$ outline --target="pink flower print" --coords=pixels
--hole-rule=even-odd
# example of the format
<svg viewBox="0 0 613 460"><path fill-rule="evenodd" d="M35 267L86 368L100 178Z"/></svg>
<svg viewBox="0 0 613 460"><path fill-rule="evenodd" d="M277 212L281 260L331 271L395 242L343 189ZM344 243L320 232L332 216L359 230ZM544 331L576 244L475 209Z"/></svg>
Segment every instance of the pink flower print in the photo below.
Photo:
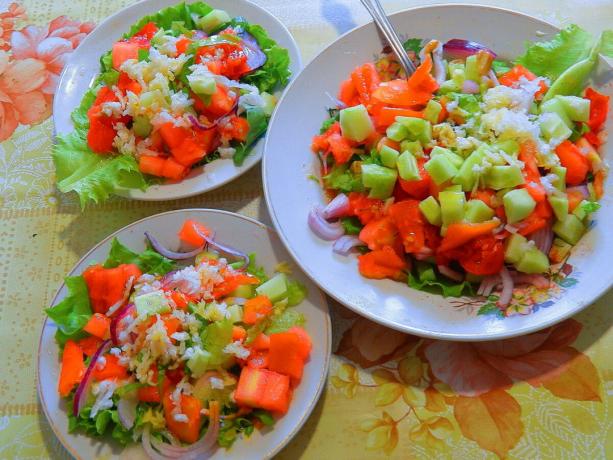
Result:
<svg viewBox="0 0 613 460"><path fill-rule="evenodd" d="M0 13L0 50L6 51L10 49L10 37L15 28L17 22L26 19L26 13L24 7L15 3L11 3L9 6L7 11Z"/></svg>

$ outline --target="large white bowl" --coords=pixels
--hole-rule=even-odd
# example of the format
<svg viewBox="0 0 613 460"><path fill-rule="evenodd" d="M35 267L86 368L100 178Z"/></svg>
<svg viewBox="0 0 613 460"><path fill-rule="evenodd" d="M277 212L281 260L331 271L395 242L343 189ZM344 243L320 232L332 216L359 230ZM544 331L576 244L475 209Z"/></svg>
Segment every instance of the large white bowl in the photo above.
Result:
<svg viewBox="0 0 613 460"><path fill-rule="evenodd" d="M159 239L161 243L170 248L179 246L177 233L185 219L194 219L205 223L216 232L221 242L248 252L257 252L257 261L270 273L279 262L290 262L290 258L274 231L268 227L252 219L225 211L201 209L187 209L167 212L151 216L131 224L112 234L93 248L77 263L68 276L80 274L89 264L106 260L112 239L116 237L124 244L135 251L145 250L144 230L148 230ZM325 383L331 349L331 327L326 299L321 292L299 269L294 269L291 276L305 285L308 290L308 296L296 309L306 316L305 327L313 341L313 349L301 383L294 393L292 403L287 414L277 421L273 429L260 432L256 430L250 438L238 440L230 450L218 449L212 459L222 459L271 458L295 435L311 413L320 395ZM69 452L77 459L110 458L111 456L133 460L147 458L139 443L124 451L110 439L91 438L79 432L68 433L68 421L65 400L60 398L57 389L60 366L58 347L54 339L57 326L48 318L44 324L39 346L38 369L38 392L43 409L55 434ZM57 305L66 295L66 288L63 283L50 305Z"/></svg>
<svg viewBox="0 0 613 460"><path fill-rule="evenodd" d="M476 315L475 303L465 298L460 301L418 291L398 282L369 280L359 276L356 257L343 257L332 253L331 244L318 239L307 227L307 214L314 205L324 202L322 190L308 175L317 174L316 158L309 149L312 136L317 133L331 103L326 93L336 94L340 84L356 66L373 59L380 52L382 45L375 26L369 23L343 35L308 64L290 86L279 104L269 129L263 163L263 178L267 203L274 224L290 252L306 273L330 295L360 314L392 328L427 337L458 340L488 340L524 334L550 325L577 313L606 291L613 283L613 271L608 269L613 253L613 233L607 229L607 224L613 222L612 179L610 175L605 185L607 193L596 216L597 223L582 239L569 261L575 268L572 276L578 281L575 285L556 292L554 297L531 314L500 319L493 316ZM392 23L403 37L436 38L444 41L453 38L464 38L485 44L504 58L512 58L522 54L526 40L547 39L559 29L543 21L513 11L476 5L439 5L402 11L390 16ZM602 82L611 79L611 68L602 58L596 79L600 90L612 96L613 86ZM610 118L606 124L609 131L613 128L613 123Z"/></svg>
<svg viewBox="0 0 613 460"><path fill-rule="evenodd" d="M126 31L143 16L155 13L163 8L177 4L180 0L144 0L119 11L105 20L90 33L70 57L63 70L54 100L53 113L56 134L63 135L70 133L74 128L69 114L80 104L82 97L99 73L100 67L99 60ZM232 159L220 159L192 170L188 176L180 182L151 186L144 191L133 189L122 189L117 193L129 198L148 201L157 200L170 200L189 197L215 189L238 177L250 169L261 159L264 141L260 139L240 167L235 166ZM285 26L275 17L262 8L246 0L206 0L205 2L214 7L226 10L232 16L243 16L251 23L261 25L278 44L289 51L291 75L296 75L302 67L299 50L293 38ZM275 95L280 96L283 89L279 89ZM187 3L194 3L194 0L188 0Z"/></svg>

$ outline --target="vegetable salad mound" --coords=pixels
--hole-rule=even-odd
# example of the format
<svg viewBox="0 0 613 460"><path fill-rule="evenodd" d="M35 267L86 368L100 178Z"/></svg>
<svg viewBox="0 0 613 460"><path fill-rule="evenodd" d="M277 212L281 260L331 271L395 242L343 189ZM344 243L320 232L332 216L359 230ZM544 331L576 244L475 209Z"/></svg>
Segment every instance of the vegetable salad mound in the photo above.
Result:
<svg viewBox="0 0 613 460"><path fill-rule="evenodd" d="M202 2L187 5L182 3L141 19L101 59L101 72L72 115L75 131L66 136L59 136L53 152L59 188L62 192L77 191L82 204L102 201L121 188L146 189L149 184L165 181L180 181L194 168L221 158L232 159L237 167L243 163L254 143L266 130L276 100L271 91L286 84L290 75L288 52L273 41L262 27L250 23L240 17L231 18L225 11L214 9Z"/></svg>
<svg viewBox="0 0 613 460"><path fill-rule="evenodd" d="M199 222L187 220L179 233L180 241L196 249L189 252L176 252L166 249L147 231L146 236L153 248L137 254L114 239L105 263L91 265L80 275L66 278L68 297L46 312L58 327L56 339L62 348L58 392L66 399L69 410L69 431L82 431L95 437L109 434L122 444L140 441L151 458L207 458L219 447L230 447L240 435L249 436L255 429L274 425L276 419L288 411L294 390L299 384L311 351L311 339L303 327L306 318L294 309L305 297L306 289L280 272L269 278L261 267L256 267L254 257L213 240L212 231ZM194 262L179 264L177 260Z"/></svg>
<svg viewBox="0 0 613 460"><path fill-rule="evenodd" d="M360 273L366 278L400 280L417 289L439 292L445 296L488 295L499 290L497 306L504 311L511 301L515 284L531 284L544 289L549 287L552 265L563 263L588 228L590 215L598 209L607 168L598 150L607 139L604 129L610 98L585 85L597 62L599 53L612 54L612 31L605 32L595 43L589 34L576 26L569 26L548 42L529 44L524 54L511 63L498 58L495 52L478 43L455 39L444 43L411 39L404 45L418 69L407 79L393 56L385 53L377 62L358 66L340 86L337 103L310 146L322 164L319 181L331 200L326 207L314 207L307 220L314 233L324 240L334 241L334 252L345 255L356 248Z"/></svg>

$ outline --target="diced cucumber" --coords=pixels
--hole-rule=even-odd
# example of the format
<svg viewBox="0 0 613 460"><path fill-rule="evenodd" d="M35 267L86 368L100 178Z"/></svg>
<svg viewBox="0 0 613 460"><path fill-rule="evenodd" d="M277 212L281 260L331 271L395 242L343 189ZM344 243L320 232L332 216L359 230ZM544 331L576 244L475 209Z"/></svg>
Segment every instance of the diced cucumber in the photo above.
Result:
<svg viewBox="0 0 613 460"><path fill-rule="evenodd" d="M527 239L519 233L509 235L511 236L507 239L505 243L505 262L509 263L514 264L520 261L523 254L527 245Z"/></svg>
<svg viewBox="0 0 613 460"><path fill-rule="evenodd" d="M475 185L479 175L474 170L474 166L481 164L485 156L485 152L484 148L478 148L469 155L463 163L453 181L456 184L461 185L464 191L471 191Z"/></svg>
<svg viewBox="0 0 613 460"><path fill-rule="evenodd" d="M550 261L555 264L564 262L570 253L572 246L563 240L559 238L554 238L549 254Z"/></svg>
<svg viewBox="0 0 613 460"><path fill-rule="evenodd" d="M215 79L213 77L204 75L199 75L195 77L191 75L188 78L190 89L198 95L210 96L216 92L217 88Z"/></svg>
<svg viewBox="0 0 613 460"><path fill-rule="evenodd" d="M264 106L263 104L262 109L265 115L270 116L271 116L277 103L277 98L273 95L266 92L262 92L260 95L264 102Z"/></svg>
<svg viewBox="0 0 613 460"><path fill-rule="evenodd" d="M397 160L399 156L399 152L396 150L386 145L383 145L379 152L380 158L383 165L390 168L395 168Z"/></svg>
<svg viewBox="0 0 613 460"><path fill-rule="evenodd" d="M575 246L585 232L585 227L579 218L572 214L567 214L563 220L560 220L555 223L552 228L555 234L568 243Z"/></svg>
<svg viewBox="0 0 613 460"><path fill-rule="evenodd" d="M570 130L574 125L571 120L568 116L564 104L560 100L556 98L552 98L541 104L540 109L541 113L554 113L558 115Z"/></svg>
<svg viewBox="0 0 613 460"><path fill-rule="evenodd" d="M549 260L547 256L534 246L529 246L524 252L520 260L515 265L516 269L521 272L531 274L546 273L549 269Z"/></svg>
<svg viewBox="0 0 613 460"><path fill-rule="evenodd" d="M408 151L417 158L423 158L424 154L422 146L419 141L413 141L403 140L400 145L401 151L403 152Z"/></svg>
<svg viewBox="0 0 613 460"><path fill-rule="evenodd" d="M370 188L369 198L386 199L391 196L396 182L398 173L395 169L388 168L374 164L361 164L362 182L365 187Z"/></svg>
<svg viewBox="0 0 613 460"><path fill-rule="evenodd" d="M430 224L438 226L442 225L441 210L440 206L437 200L432 196L428 197L419 203L419 209Z"/></svg>
<svg viewBox="0 0 613 460"><path fill-rule="evenodd" d="M507 188L511 188L524 183L524 180L521 169L515 165L510 165L506 166L493 166L488 169L484 175L484 179L486 186L496 190L499 190Z"/></svg>
<svg viewBox="0 0 613 460"><path fill-rule="evenodd" d="M441 210L441 217L442 223L445 227L453 223L462 221L464 216L465 196L464 192L450 191L443 191L439 193L439 199Z"/></svg>
<svg viewBox="0 0 613 460"><path fill-rule="evenodd" d="M409 152L403 152L398 158L396 163L398 171L399 176L404 180L411 181L418 180L421 178L417 162L414 156Z"/></svg>
<svg viewBox="0 0 613 460"><path fill-rule="evenodd" d="M462 187L459 185L452 185L445 188L444 191L451 191L458 192L462 191Z"/></svg>
<svg viewBox="0 0 613 460"><path fill-rule="evenodd" d="M480 81L480 78L478 70L477 60L477 56L478 55L474 54L467 57L465 63L465 77L467 80L471 80L477 83Z"/></svg>
<svg viewBox="0 0 613 460"><path fill-rule="evenodd" d="M272 303L274 303L286 297L287 297L287 292L288 286L286 274L279 273L264 283L259 286L255 289L258 295L265 295L269 298Z"/></svg>
<svg viewBox="0 0 613 460"><path fill-rule="evenodd" d="M463 164L464 160L460 155L456 154L450 150L439 146L435 146L432 150L430 154L430 158L440 155L445 155L456 168L460 168Z"/></svg>
<svg viewBox="0 0 613 460"><path fill-rule="evenodd" d="M144 315L144 316L153 315L159 313L167 313L171 311L169 300L162 291L155 291L134 297L134 304L139 316Z"/></svg>
<svg viewBox="0 0 613 460"><path fill-rule="evenodd" d="M150 134L153 127L149 119L146 115L138 115L133 118L133 123L132 127L135 135L142 138L146 138Z"/></svg>
<svg viewBox="0 0 613 460"><path fill-rule="evenodd" d="M493 218L495 213L493 209L480 200L469 200L465 206L465 220L475 223L487 221Z"/></svg>
<svg viewBox="0 0 613 460"><path fill-rule="evenodd" d="M166 101L164 95L161 91L156 89L157 90L148 91L140 94L139 99L140 105L145 108L150 107L157 103L158 105L163 106Z"/></svg>
<svg viewBox="0 0 613 460"><path fill-rule="evenodd" d="M591 100L575 96L566 96L558 95L554 97L559 100L562 104L568 117L573 121L580 122L586 122L589 120L590 112L590 101Z"/></svg>
<svg viewBox="0 0 613 460"><path fill-rule="evenodd" d="M362 142L374 132L374 126L366 108L362 103L358 105L340 110L340 124L343 137L358 142Z"/></svg>
<svg viewBox="0 0 613 460"><path fill-rule="evenodd" d="M442 110L442 105L437 101L431 99L426 106L424 113L424 118L430 122L430 123L434 124L438 123L438 118Z"/></svg>
<svg viewBox="0 0 613 460"><path fill-rule="evenodd" d="M199 347L196 347L192 356L188 360L186 364L191 372L191 377L198 378L204 374L207 370L209 366L209 360L211 356L211 353Z"/></svg>
<svg viewBox="0 0 613 460"><path fill-rule="evenodd" d="M555 215L558 220L563 220L568 213L569 207L569 202L566 196L549 195L548 200L553 210Z"/></svg>
<svg viewBox="0 0 613 460"><path fill-rule="evenodd" d="M545 140L550 141L554 139L559 142L568 139L572 134L572 130L569 128L558 114L553 112L551 113L544 113L539 118L540 131Z"/></svg>
<svg viewBox="0 0 613 460"><path fill-rule="evenodd" d="M409 134L405 126L398 122L393 122L386 130L386 136L394 141L399 142L407 138Z"/></svg>
<svg viewBox="0 0 613 460"><path fill-rule="evenodd" d="M562 191L566 191L566 173L567 171L565 167L561 166L555 166L551 168L551 173L557 176L556 180L552 181L552 185L554 185L558 190Z"/></svg>
<svg viewBox="0 0 613 460"><path fill-rule="evenodd" d="M227 319L228 319L233 323L237 323L242 321L243 317L243 310L241 306L237 305L230 305L227 309Z"/></svg>
<svg viewBox="0 0 613 460"><path fill-rule="evenodd" d="M460 72L463 76L464 74L465 66L463 61L459 60L453 60L448 63L448 72L449 78L453 78L455 72L458 71L458 75ZM463 83L463 80L458 83Z"/></svg>
<svg viewBox="0 0 613 460"><path fill-rule="evenodd" d="M247 299L251 298L255 296L255 289L253 285L249 284L245 284L237 287L230 295L232 297L246 298Z"/></svg>
<svg viewBox="0 0 613 460"><path fill-rule="evenodd" d="M431 158L424 164L424 167L437 185L439 185L453 178L458 172L458 170L445 155L439 155Z"/></svg>
<svg viewBox="0 0 613 460"><path fill-rule="evenodd" d="M518 189L512 190L505 194L503 198L503 203L508 223L515 223L523 219L532 213L536 205L536 202L525 188L523 189Z"/></svg>
<svg viewBox="0 0 613 460"><path fill-rule="evenodd" d="M397 116L396 121L405 127L408 133L408 140L417 140L424 146L428 145L432 139L432 125L428 121L421 118Z"/></svg>
<svg viewBox="0 0 613 460"><path fill-rule="evenodd" d="M209 34L217 29L222 25L230 21L232 19L227 12L223 10L218 9L214 9L204 16L200 18L196 21L197 26L203 31Z"/></svg>
<svg viewBox="0 0 613 460"><path fill-rule="evenodd" d="M510 139L506 139L508 140L499 141L492 144L492 149L497 150L501 150L510 155L516 158L519 152L519 144L516 140Z"/></svg>
<svg viewBox="0 0 613 460"><path fill-rule="evenodd" d="M585 210L585 205L589 205L590 202L587 200L582 200L576 207L573 211L572 214L574 215L582 221L586 218L588 214ZM562 218L558 218L558 220L562 220Z"/></svg>
<svg viewBox="0 0 613 460"><path fill-rule="evenodd" d="M463 71L456 71L457 77L456 79L452 79L444 81L440 86L438 92L441 94L446 94L452 92L457 92L461 90L462 82L459 83L455 80L461 80L463 83L464 75Z"/></svg>

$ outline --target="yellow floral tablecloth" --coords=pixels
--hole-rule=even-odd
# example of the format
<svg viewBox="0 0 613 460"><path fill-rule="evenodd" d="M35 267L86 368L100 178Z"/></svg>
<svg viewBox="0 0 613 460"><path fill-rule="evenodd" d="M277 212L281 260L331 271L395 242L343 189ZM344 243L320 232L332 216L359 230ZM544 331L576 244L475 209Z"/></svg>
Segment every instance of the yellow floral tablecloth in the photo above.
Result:
<svg viewBox="0 0 613 460"><path fill-rule="evenodd" d="M334 351L326 391L303 430L278 457L284 459L434 458L595 459L613 458L613 335L610 331L612 291L587 310L553 328L502 343L472 344L424 340L386 329L357 316L339 305L333 305ZM56 194L50 157L52 128L51 105L56 81L67 56L98 21L132 1L128 0L30 0L14 3L0 0L0 393L0 459L64 458L68 456L52 433L37 401L35 379L38 339L43 319L43 310L66 273L79 257L106 235L135 220L162 211L186 207L211 207L236 211L269 222L263 201L259 167L239 180L207 195L174 202L150 203L116 200L81 212L74 198ZM255 0L281 19L297 39L306 62L339 34L368 20L357 0ZM612 0L509 0L483 3L519 9L560 25L575 22L595 33L612 25L613 4ZM384 1L390 11L435 1Z"/></svg>

